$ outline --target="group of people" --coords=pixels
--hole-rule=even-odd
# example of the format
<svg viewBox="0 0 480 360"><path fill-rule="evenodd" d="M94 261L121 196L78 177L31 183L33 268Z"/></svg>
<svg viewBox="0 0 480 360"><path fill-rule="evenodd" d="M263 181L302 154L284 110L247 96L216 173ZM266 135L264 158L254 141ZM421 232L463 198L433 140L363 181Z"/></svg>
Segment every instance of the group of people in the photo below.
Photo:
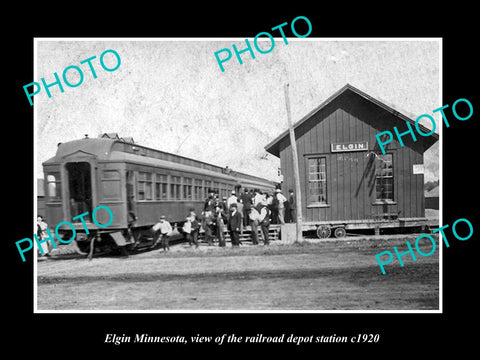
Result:
<svg viewBox="0 0 480 360"><path fill-rule="evenodd" d="M285 197L279 188L273 193L262 192L257 189L251 190L245 189L238 197L234 190L229 197L220 198L215 192L211 191L204 203L203 210L199 216L195 213L195 209L189 209L189 213L184 222L181 231L190 245L199 246L198 239L200 228L204 230L205 239L208 245L213 245L217 238L219 247L225 247L225 229L230 233L232 246L237 247L241 244L240 235L247 226L251 227L252 244L259 244L258 229L260 228L264 244L269 246L269 224L284 224L288 222L293 222L295 210L295 198L292 190L289 191L289 200ZM154 241L152 247L155 247L160 241L165 252L169 250L169 238L173 231L171 224L166 220L165 216L161 216L159 222L152 227L154 234Z"/></svg>

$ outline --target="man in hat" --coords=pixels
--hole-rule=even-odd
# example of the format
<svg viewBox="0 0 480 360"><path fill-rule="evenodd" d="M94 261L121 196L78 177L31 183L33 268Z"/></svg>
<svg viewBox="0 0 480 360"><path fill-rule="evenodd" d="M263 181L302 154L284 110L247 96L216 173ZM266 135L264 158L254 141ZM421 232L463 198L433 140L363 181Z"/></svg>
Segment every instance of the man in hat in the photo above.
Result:
<svg viewBox="0 0 480 360"><path fill-rule="evenodd" d="M257 206L257 210L259 214L258 221L260 225L261 229L262 237L263 237L264 245L269 245L269 235L270 215L270 211L268 207L267 202L266 200L262 200Z"/></svg>
<svg viewBox="0 0 480 360"><path fill-rule="evenodd" d="M243 192L240 196L240 201L243 205L243 224L245 228L249 223L249 217L248 215L252 206L252 198L246 187Z"/></svg>
<svg viewBox="0 0 480 360"><path fill-rule="evenodd" d="M220 205L220 204L216 207L214 216L216 227L216 234L219 241L219 246L221 247L225 247L225 237L224 232L225 224L227 224L227 213L223 209Z"/></svg>
<svg viewBox="0 0 480 360"><path fill-rule="evenodd" d="M199 247L198 238L200 227L201 227L200 220L197 216L194 208L190 208L188 217L191 219L191 228L190 237L187 236L187 240L189 240L189 244L191 247L191 244L192 240L194 244L197 249Z"/></svg>
<svg viewBox="0 0 480 360"><path fill-rule="evenodd" d="M295 213L296 207L296 201L293 190L291 188L289 191L289 199L287 204L286 202L286 205L288 204L289 215L290 217L290 222L296 222L296 211ZM286 211L287 211L287 207L286 207Z"/></svg>
<svg viewBox="0 0 480 360"><path fill-rule="evenodd" d="M172 228L170 223L166 220L166 216L162 215L159 222L152 226L152 230L154 231L154 239L153 244L151 248L155 247L159 241L161 241L163 250L165 251L169 250L169 238L172 232Z"/></svg>
<svg viewBox="0 0 480 360"><path fill-rule="evenodd" d="M238 246L240 245L240 241L239 236L242 224L242 219L241 215L237 210L237 203L233 203L231 206L232 212L228 221L232 245L233 246Z"/></svg>
<svg viewBox="0 0 480 360"><path fill-rule="evenodd" d="M258 211L255 207L251 207L248 214L248 217L250 221L251 231L252 244L254 245L258 245L258 227L259 223L260 215Z"/></svg>
<svg viewBox="0 0 480 360"><path fill-rule="evenodd" d="M205 240L206 240L209 246L213 245L214 233L215 227L213 213L212 211L203 211L202 214L201 224L204 231Z"/></svg>
<svg viewBox="0 0 480 360"><path fill-rule="evenodd" d="M211 189L207 198L204 203L204 207L203 210L206 211L213 211L214 207L214 193Z"/></svg>

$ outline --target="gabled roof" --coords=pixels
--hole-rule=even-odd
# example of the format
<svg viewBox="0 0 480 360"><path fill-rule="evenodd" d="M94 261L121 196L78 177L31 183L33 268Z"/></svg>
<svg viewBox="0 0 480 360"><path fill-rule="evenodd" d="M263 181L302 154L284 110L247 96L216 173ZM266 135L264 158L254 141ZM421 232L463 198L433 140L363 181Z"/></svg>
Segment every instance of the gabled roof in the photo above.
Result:
<svg viewBox="0 0 480 360"><path fill-rule="evenodd" d="M325 107L341 95L347 91L350 91L364 98L374 104L387 111L402 120L407 121L414 126L416 121L400 112L398 109L394 109L392 105L388 105L381 101L367 94L347 83L347 84L333 94L318 106L308 113L293 125L294 129L295 130L309 119L316 113ZM287 136L289 136L289 130L287 129L264 147L266 151L276 156L279 156L279 145L280 141ZM422 140L431 142L428 147L434 144L439 138L438 134L435 133L430 136L421 138ZM420 124L417 124L423 133L429 133L431 130ZM393 132L393 125L392 130Z"/></svg>

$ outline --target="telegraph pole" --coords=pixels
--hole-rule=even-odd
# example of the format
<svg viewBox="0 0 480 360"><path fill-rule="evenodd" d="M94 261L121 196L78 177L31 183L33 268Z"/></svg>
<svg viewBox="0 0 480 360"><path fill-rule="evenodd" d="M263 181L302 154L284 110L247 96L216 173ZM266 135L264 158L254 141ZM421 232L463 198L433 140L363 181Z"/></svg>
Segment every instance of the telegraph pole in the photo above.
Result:
<svg viewBox="0 0 480 360"><path fill-rule="evenodd" d="M290 138L292 152L293 164L293 170L295 186L296 212L296 242L303 242L302 229L302 214L301 191L299 173L298 160L296 143L294 131L291 119L290 106L288 91L289 84L288 83L284 85L285 98L287 111L287 115Z"/></svg>

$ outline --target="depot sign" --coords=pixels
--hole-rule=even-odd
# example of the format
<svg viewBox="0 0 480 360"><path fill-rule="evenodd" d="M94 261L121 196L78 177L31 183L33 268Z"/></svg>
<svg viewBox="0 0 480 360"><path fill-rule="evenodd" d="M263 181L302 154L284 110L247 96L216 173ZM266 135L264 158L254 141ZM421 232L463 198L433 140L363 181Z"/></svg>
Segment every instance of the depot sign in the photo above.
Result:
<svg viewBox="0 0 480 360"><path fill-rule="evenodd" d="M331 143L331 152L340 152L359 151L367 151L368 149L368 142L366 141L362 141L360 142L340 143Z"/></svg>

